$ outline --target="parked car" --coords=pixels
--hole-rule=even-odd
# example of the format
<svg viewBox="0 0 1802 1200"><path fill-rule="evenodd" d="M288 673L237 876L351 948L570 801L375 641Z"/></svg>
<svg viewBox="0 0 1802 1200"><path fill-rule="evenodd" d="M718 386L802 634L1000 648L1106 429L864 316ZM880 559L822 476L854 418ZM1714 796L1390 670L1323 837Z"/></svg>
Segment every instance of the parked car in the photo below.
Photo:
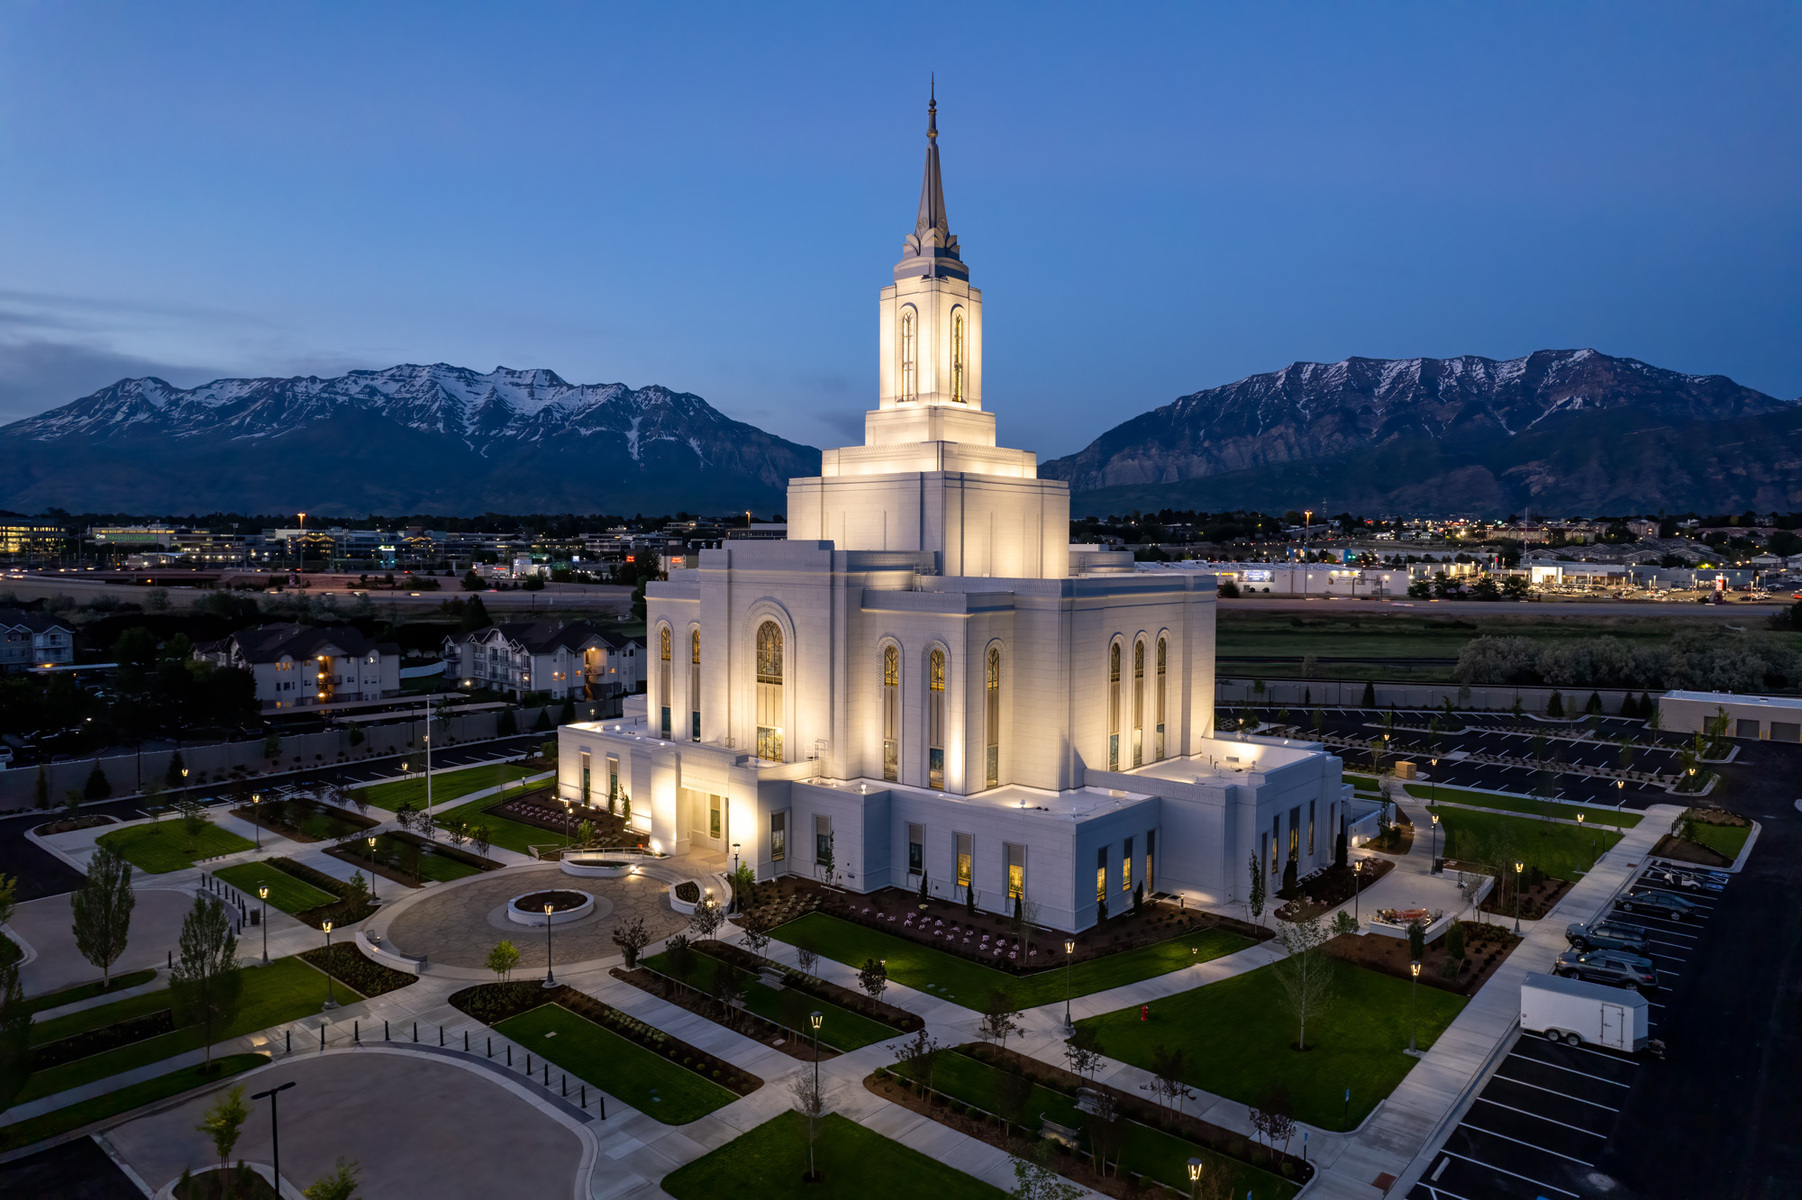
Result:
<svg viewBox="0 0 1802 1200"><path fill-rule="evenodd" d="M1694 902L1668 892L1652 890L1634 893L1621 897L1615 905L1621 911L1631 913L1641 912L1664 917L1675 922L1683 922L1695 914Z"/></svg>
<svg viewBox="0 0 1802 1200"><path fill-rule="evenodd" d="M1689 871L1656 865L1646 869L1642 877L1642 882L1692 893L1719 893L1724 885L1710 878L1703 878Z"/></svg>
<svg viewBox="0 0 1802 1200"><path fill-rule="evenodd" d="M1649 941L1641 931L1630 926L1608 922L1602 922L1591 925L1572 924L1567 927L1566 936L1568 943L1580 951L1601 950L1617 950L1643 955L1649 951Z"/></svg>
<svg viewBox="0 0 1802 1200"><path fill-rule="evenodd" d="M1554 968L1554 974L1589 982L1648 990L1657 987L1657 974L1650 960L1641 956L1618 951L1597 951L1585 952L1573 950L1561 954Z"/></svg>

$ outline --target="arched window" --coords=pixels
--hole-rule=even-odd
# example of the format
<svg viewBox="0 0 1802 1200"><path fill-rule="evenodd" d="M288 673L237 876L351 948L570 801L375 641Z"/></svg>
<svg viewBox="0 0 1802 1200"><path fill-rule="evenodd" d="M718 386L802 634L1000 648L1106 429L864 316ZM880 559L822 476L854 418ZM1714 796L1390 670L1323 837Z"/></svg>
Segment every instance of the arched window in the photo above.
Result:
<svg viewBox="0 0 1802 1200"><path fill-rule="evenodd" d="M1143 640L1135 641L1133 665L1133 687L1132 700L1133 716L1132 739L1132 763L1135 768L1143 764L1144 691L1145 673L1145 644Z"/></svg>
<svg viewBox="0 0 1802 1200"><path fill-rule="evenodd" d="M1154 760L1161 760L1165 755L1165 737L1167 706L1167 673L1168 645L1167 638L1160 636L1156 651L1156 675Z"/></svg>
<svg viewBox="0 0 1802 1200"><path fill-rule="evenodd" d="M952 398L954 402L965 403L965 329L963 312L960 308L953 314L951 371L952 375Z"/></svg>
<svg viewBox="0 0 1802 1200"><path fill-rule="evenodd" d="M661 626L659 632L660 655L658 679L658 694L660 709L660 735L667 740L671 734L671 632L669 626Z"/></svg>
<svg viewBox="0 0 1802 1200"><path fill-rule="evenodd" d="M689 679L689 703L691 714L691 739L697 741L701 739L701 702L700 698L701 656L701 632L697 629L691 632L691 659Z"/></svg>
<svg viewBox="0 0 1802 1200"><path fill-rule="evenodd" d="M1107 702L1108 736L1108 765L1110 770L1118 770L1120 761L1120 702L1121 650L1119 642L1114 642L1109 649L1109 676Z"/></svg>
<svg viewBox="0 0 1802 1200"><path fill-rule="evenodd" d="M942 650L934 649L929 656L928 712L928 788L944 788L944 709L945 687L945 656Z"/></svg>
<svg viewBox="0 0 1802 1200"><path fill-rule="evenodd" d="M991 647L987 661L985 710L986 732L986 752L985 785L991 788L999 785L1000 700L1001 654L998 647Z"/></svg>
<svg viewBox="0 0 1802 1200"><path fill-rule="evenodd" d="M784 672L782 631L775 621L765 621L758 628L756 638L756 689L757 757L773 761L783 761L783 692Z"/></svg>
<svg viewBox="0 0 1802 1200"><path fill-rule="evenodd" d="M883 647L882 655L883 779L891 781L898 781L899 706L898 702L899 662L898 648L892 644Z"/></svg>
<svg viewBox="0 0 1802 1200"><path fill-rule="evenodd" d="M900 363L900 376L899 399L903 401L917 400L917 339L914 308L904 307L901 314L899 335Z"/></svg>

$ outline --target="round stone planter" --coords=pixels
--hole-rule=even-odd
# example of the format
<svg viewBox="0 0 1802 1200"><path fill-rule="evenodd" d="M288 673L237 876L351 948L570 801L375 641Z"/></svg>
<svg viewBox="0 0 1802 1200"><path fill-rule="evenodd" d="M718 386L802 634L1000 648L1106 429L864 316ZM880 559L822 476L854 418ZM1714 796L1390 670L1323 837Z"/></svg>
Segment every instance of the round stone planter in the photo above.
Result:
<svg viewBox="0 0 1802 1200"><path fill-rule="evenodd" d="M565 874L580 877L619 878L632 874L638 865L637 862L603 854L579 852L562 856L559 865Z"/></svg>
<svg viewBox="0 0 1802 1200"><path fill-rule="evenodd" d="M557 926L578 920L591 914L595 908L595 898L588 893L564 890L535 892L512 898L505 907L508 921L524 926L533 927ZM551 913L544 912L543 906L547 898L555 907Z"/></svg>

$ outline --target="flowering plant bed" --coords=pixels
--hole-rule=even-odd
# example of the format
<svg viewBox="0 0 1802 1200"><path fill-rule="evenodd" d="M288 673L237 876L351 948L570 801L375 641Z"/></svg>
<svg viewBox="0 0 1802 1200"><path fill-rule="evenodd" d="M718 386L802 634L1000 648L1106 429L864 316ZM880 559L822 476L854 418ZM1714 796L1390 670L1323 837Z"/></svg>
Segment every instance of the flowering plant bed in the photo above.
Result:
<svg viewBox="0 0 1802 1200"><path fill-rule="evenodd" d="M1464 940L1464 955L1454 961L1449 952L1450 934L1426 946L1419 982L1459 995L1470 997L1499 969L1519 940L1506 927L1475 922L1459 922ZM1326 951L1335 957L1402 980L1411 980L1409 943L1406 938L1342 935L1326 943Z"/></svg>
<svg viewBox="0 0 1802 1200"><path fill-rule="evenodd" d="M1276 918L1287 921L1304 920L1328 911L1352 899L1354 893L1366 890L1395 868L1395 863L1387 858L1367 857L1361 872L1354 869L1350 864L1329 866L1300 881L1294 890L1284 889L1276 895L1287 902L1275 910ZM1362 885L1358 886L1361 875Z"/></svg>
<svg viewBox="0 0 1802 1200"><path fill-rule="evenodd" d="M392 969L369 959L352 944L336 943L329 947L316 947L301 953L300 957L323 972L350 986L367 997L373 997L416 983L418 976Z"/></svg>
<svg viewBox="0 0 1802 1200"><path fill-rule="evenodd" d="M332 920L335 926L344 926L366 918L376 909L367 890L359 891L349 883L288 858L277 856L267 860L283 872L339 898L332 903L294 914L296 918L316 928L321 928L325 920Z"/></svg>
<svg viewBox="0 0 1802 1200"><path fill-rule="evenodd" d="M333 805L315 802L300 810L301 820L289 821L288 816L296 815L295 802L270 800L261 804L242 804L231 810L232 815L296 842L307 843L350 836L378 825L379 821Z"/></svg>
<svg viewBox="0 0 1802 1200"><path fill-rule="evenodd" d="M170 1008L163 1008L150 1013L79 1033L35 1047L30 1051L30 1066L33 1071L43 1070L168 1033L176 1028Z"/></svg>
<svg viewBox="0 0 1802 1200"><path fill-rule="evenodd" d="M743 1009L727 1007L708 993L642 964L634 969L613 968L610 973L615 977L677 1006L714 1021L804 1062L816 1061L813 1044L801 1031L780 1024ZM821 1043L817 1058L822 1061L836 1056L839 1051L829 1044Z"/></svg>
<svg viewBox="0 0 1802 1200"><path fill-rule="evenodd" d="M914 1013L871 997L861 992L820 979L800 970L757 955L741 947L715 940L707 940L695 943L697 950L748 971L776 970L782 974L787 987L892 1027L901 1032L910 1033L924 1026L923 1018Z"/></svg>
<svg viewBox="0 0 1802 1200"><path fill-rule="evenodd" d="M32 831L40 837L117 823L117 818L99 814L88 814L76 817L66 817L37 827Z"/></svg>

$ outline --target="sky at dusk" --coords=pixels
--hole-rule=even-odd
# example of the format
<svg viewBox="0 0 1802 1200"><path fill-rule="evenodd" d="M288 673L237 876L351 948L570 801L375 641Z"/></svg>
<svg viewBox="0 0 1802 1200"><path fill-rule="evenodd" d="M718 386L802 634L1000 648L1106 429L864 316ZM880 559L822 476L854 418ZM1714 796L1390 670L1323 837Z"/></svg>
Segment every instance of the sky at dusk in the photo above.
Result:
<svg viewBox="0 0 1802 1200"><path fill-rule="evenodd" d="M552 369L572 382L656 383L698 393L728 414L814 446L861 440L862 412L876 403L876 305L917 207L928 72L937 72L947 211L985 301L985 402L1000 415L1002 441L1052 456L1076 450L1107 427L1177 396L1304 359L1519 354L1582 345L1693 373L1719 373L1783 398L1802 396L1802 4L715 5L11 3L0 23L0 423L56 406L128 375L154 374L186 387L224 375L325 374L410 361Z"/></svg>

